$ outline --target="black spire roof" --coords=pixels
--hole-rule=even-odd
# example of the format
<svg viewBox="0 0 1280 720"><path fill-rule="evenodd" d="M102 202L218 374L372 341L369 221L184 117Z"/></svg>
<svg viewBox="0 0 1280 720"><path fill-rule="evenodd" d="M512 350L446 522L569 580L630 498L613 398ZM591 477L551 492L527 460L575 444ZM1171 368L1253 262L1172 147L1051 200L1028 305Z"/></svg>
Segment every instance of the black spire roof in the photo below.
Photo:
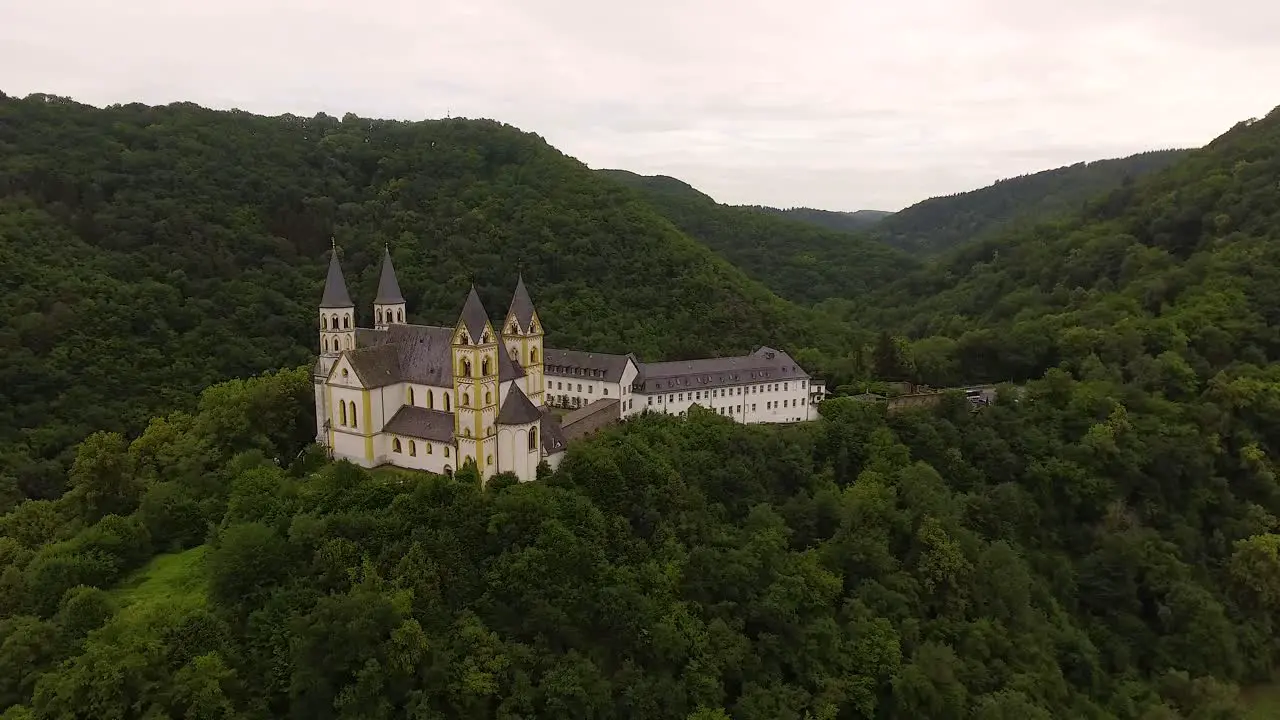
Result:
<svg viewBox="0 0 1280 720"><path fill-rule="evenodd" d="M472 343L480 343L483 332L488 321L488 317L476 290L473 284L462 311L460 320L470 337Z"/></svg>
<svg viewBox="0 0 1280 720"><path fill-rule="evenodd" d="M396 277L388 247L384 253L377 293L374 302L376 304L400 304L405 302Z"/></svg>
<svg viewBox="0 0 1280 720"><path fill-rule="evenodd" d="M320 305L320 308L331 309L352 307L354 305L349 294L342 271L339 264L338 253L334 244L331 256L327 276Z"/></svg>
<svg viewBox="0 0 1280 720"><path fill-rule="evenodd" d="M535 311L532 300L521 275L518 280L511 302L508 314L514 316L524 331L529 329Z"/></svg>

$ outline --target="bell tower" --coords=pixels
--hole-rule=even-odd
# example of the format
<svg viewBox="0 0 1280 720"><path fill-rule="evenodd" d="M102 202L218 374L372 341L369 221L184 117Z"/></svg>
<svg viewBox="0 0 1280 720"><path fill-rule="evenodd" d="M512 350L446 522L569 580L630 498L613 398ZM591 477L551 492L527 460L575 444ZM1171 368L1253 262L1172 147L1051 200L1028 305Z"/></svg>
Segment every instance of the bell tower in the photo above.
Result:
<svg viewBox="0 0 1280 720"><path fill-rule="evenodd" d="M320 352L323 369L325 374L343 350L355 349L355 325L354 304L351 299L339 261L339 252L333 242L327 276L319 308Z"/></svg>
<svg viewBox="0 0 1280 720"><path fill-rule="evenodd" d="M537 406L544 406L543 330L530 295L521 275L518 280L503 327L503 341L512 357L525 371L523 390L526 396Z"/></svg>
<svg viewBox="0 0 1280 720"><path fill-rule="evenodd" d="M498 471L496 425L499 406L498 338L473 285L455 329L451 349L452 353L455 401L455 437L458 446L459 466L463 465L468 457L474 459L482 481L486 480Z"/></svg>
<svg viewBox="0 0 1280 720"><path fill-rule="evenodd" d="M401 292L392 262L389 247L385 247L377 292L374 302L374 320L376 329L385 329L388 325L405 323L406 307L406 302Z"/></svg>

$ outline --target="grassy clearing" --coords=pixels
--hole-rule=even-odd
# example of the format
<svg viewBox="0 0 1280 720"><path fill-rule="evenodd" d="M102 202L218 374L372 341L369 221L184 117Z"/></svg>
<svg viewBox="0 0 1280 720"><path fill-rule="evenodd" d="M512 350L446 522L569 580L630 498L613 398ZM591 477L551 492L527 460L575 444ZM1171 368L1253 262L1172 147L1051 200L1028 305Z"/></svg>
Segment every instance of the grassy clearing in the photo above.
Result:
<svg viewBox="0 0 1280 720"><path fill-rule="evenodd" d="M1280 681L1252 687L1243 690L1241 696L1247 708L1243 720L1275 720L1280 717Z"/></svg>
<svg viewBox="0 0 1280 720"><path fill-rule="evenodd" d="M156 606L175 607L201 607L207 602L207 576L204 568L208 547L203 545L185 551L160 555L122 581L112 593L120 608L121 615L139 615Z"/></svg>

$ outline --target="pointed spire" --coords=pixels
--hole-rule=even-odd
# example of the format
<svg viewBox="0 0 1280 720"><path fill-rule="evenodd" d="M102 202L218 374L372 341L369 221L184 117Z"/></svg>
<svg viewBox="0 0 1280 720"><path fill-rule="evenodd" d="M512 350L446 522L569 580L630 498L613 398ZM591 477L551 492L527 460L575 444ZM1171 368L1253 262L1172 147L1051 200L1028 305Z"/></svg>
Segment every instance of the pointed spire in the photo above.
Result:
<svg viewBox="0 0 1280 720"><path fill-rule="evenodd" d="M484 307L473 284L459 319L470 336L472 343L479 343L488 320L487 312Z"/></svg>
<svg viewBox="0 0 1280 720"><path fill-rule="evenodd" d="M507 315L513 315L523 330L528 330L530 326L535 310L531 297L520 274L518 280Z"/></svg>
<svg viewBox="0 0 1280 720"><path fill-rule="evenodd" d="M320 305L321 308L345 308L353 306L339 262L336 242L331 238L332 251L326 280Z"/></svg>
<svg viewBox="0 0 1280 720"><path fill-rule="evenodd" d="M374 302L376 304L400 304L405 302L397 280L388 246L384 248L384 255L377 292Z"/></svg>

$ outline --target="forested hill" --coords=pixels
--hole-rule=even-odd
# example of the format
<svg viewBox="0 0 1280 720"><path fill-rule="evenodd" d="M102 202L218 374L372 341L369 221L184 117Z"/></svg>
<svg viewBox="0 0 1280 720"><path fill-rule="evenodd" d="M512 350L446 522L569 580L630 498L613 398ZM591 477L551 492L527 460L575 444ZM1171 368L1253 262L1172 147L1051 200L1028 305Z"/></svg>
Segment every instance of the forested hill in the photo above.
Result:
<svg viewBox="0 0 1280 720"><path fill-rule="evenodd" d="M863 235L825 228L802 220L793 219L765 209L721 204L685 183L666 176L644 176L625 171L601 170L600 174L639 191L641 196L686 234L698 240L784 298L805 304L814 304L830 298L860 297L919 265L914 259Z"/></svg>
<svg viewBox="0 0 1280 720"><path fill-rule="evenodd" d="M780 215L787 218L806 222L835 230L854 232L866 231L894 213L888 211L872 210L842 211L834 211L803 207L798 207L783 209L765 206L740 206Z"/></svg>
<svg viewBox="0 0 1280 720"><path fill-rule="evenodd" d="M389 243L414 321L453 323L472 281L493 314L504 311L519 271L524 272L554 345L673 358L750 349L761 342L799 348L811 343L840 343L841 328L814 328L809 312L788 304L676 229L635 196L529 134L495 122L457 119L411 123L347 117L262 117L239 111L217 112L186 103L154 108L135 104L98 109L51 96L0 99L0 314L0 484L40 496L57 494L71 445L95 429L137 430L156 411L189 406L200 388L220 379L303 363L316 351L315 313L332 237L336 238L363 320L368 323L378 257Z"/></svg>
<svg viewBox="0 0 1280 720"><path fill-rule="evenodd" d="M914 273L869 300L859 315L917 339L913 360L918 377L940 384L954 378L999 380L1035 377L1057 364L1088 377L1114 376L1175 398L1194 397L1252 365L1267 379L1260 387L1273 394L1280 352L1280 110L1263 119L1242 123L1202 149L1187 154L1173 166L1110 192L1073 217L1014 230L958 250L947 262ZM1231 402L1261 402L1259 396Z"/></svg>
<svg viewBox="0 0 1280 720"><path fill-rule="evenodd" d="M872 234L891 246L921 257L939 254L973 239L987 237L1020 222L1034 221L1058 214L1078 212L1086 202L1147 174L1164 168L1186 155L1185 150L1166 150L1142 153L1124 158L1088 162L1002 180L990 186L973 191L928 199L886 217L870 229Z"/></svg>

